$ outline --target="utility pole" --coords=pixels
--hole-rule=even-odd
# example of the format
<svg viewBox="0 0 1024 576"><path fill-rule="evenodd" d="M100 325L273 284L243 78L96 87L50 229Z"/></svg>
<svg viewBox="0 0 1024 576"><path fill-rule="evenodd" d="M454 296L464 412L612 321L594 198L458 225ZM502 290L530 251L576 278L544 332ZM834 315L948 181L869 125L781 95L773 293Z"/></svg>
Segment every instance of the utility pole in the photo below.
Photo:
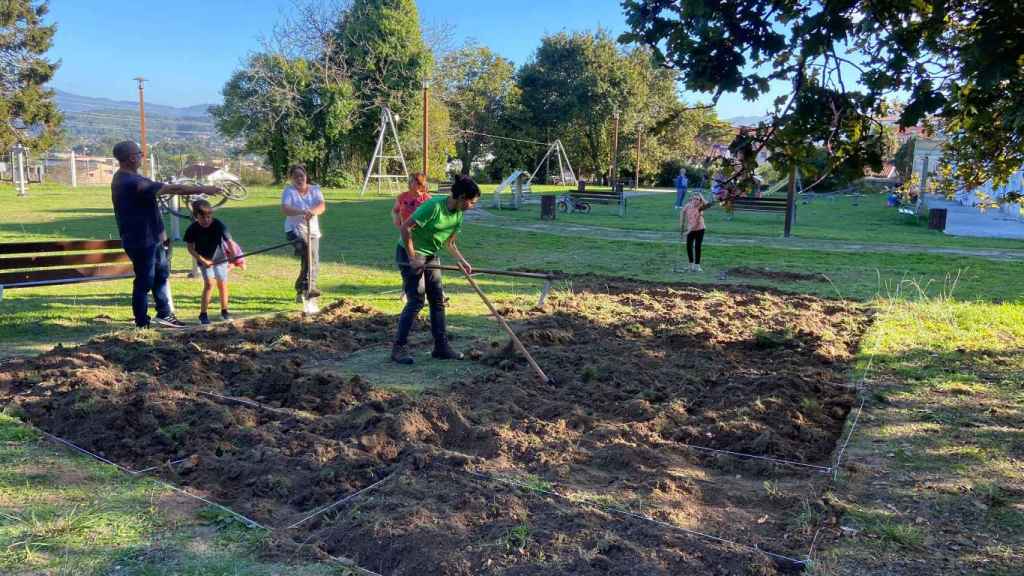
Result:
<svg viewBox="0 0 1024 576"><path fill-rule="evenodd" d="M618 179L618 163L619 157L618 153L619 145L619 113L617 108L614 113L613 145L612 171L611 183L614 190Z"/></svg>
<svg viewBox="0 0 1024 576"><path fill-rule="evenodd" d="M142 155L142 166L145 166L145 161L148 155L147 148L145 120L144 103L144 83L146 79L140 76L134 78L138 84L139 109L140 119L140 143ZM151 172L150 177L155 177Z"/></svg>
<svg viewBox="0 0 1024 576"><path fill-rule="evenodd" d="M423 96L423 173L425 178L428 178L429 172L429 121L428 117L429 109L429 80L424 80L422 85L423 91L422 98Z"/></svg>
<svg viewBox="0 0 1024 576"><path fill-rule="evenodd" d="M787 196L787 200L784 225L784 238L790 238L792 226L795 217L797 184L797 167L794 163L790 169Z"/></svg>
<svg viewBox="0 0 1024 576"><path fill-rule="evenodd" d="M637 131L636 154L636 163L634 185L634 191L639 191L640 162L641 160L641 145L643 132L641 127L638 125Z"/></svg>

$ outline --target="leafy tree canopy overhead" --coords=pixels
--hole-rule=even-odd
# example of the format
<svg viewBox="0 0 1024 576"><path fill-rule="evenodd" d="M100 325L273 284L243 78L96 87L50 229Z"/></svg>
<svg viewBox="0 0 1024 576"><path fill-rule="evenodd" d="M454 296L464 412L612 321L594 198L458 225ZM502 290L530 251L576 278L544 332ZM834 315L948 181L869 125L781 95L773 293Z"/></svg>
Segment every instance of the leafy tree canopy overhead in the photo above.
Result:
<svg viewBox="0 0 1024 576"><path fill-rule="evenodd" d="M56 144L60 137L60 126L62 118L53 101L54 92L44 86L53 76L59 64L46 59L45 55L51 46L56 28L55 24L43 25L42 20L48 12L48 3L28 0L3 0L0 4L0 150L6 150L18 142L33 150L45 150Z"/></svg>
<svg viewBox="0 0 1024 576"><path fill-rule="evenodd" d="M807 142L826 146L835 164L847 169L875 161L886 143L872 119L887 113L886 99L899 94L908 99L900 114L900 125L913 126L934 114L949 139L945 153L966 185L975 185L991 176L1000 182L1024 163L1024 2L1012 0L622 0L630 29L620 40L650 46L660 63L676 70L687 90L709 93L714 100L725 93L739 93L751 101L767 93L773 80L791 83L792 92L776 102L776 111L767 127L756 134L761 143L782 156L776 160L798 164L813 154Z"/></svg>

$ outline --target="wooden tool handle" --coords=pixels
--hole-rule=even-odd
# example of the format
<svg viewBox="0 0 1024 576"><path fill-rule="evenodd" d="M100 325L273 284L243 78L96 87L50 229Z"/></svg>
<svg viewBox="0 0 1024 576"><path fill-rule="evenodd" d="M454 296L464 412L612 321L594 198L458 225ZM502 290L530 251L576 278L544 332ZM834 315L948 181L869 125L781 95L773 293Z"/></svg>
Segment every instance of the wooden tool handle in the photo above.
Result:
<svg viewBox="0 0 1024 576"><path fill-rule="evenodd" d="M460 265L459 268L462 272L472 287L481 298L489 309L492 314L509 335L517 349L524 355L528 362L534 370L540 377L543 382L548 383L550 380L519 339L510 326L497 310L486 295L482 291L465 268Z"/></svg>

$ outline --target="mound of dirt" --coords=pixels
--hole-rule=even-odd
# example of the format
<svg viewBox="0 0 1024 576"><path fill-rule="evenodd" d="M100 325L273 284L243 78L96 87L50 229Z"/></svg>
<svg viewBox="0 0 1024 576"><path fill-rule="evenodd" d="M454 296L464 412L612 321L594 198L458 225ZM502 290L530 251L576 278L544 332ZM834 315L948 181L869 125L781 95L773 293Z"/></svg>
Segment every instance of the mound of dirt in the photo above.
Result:
<svg viewBox="0 0 1024 576"><path fill-rule="evenodd" d="M371 374L347 378L314 366L326 355L340 361L357 350L388 345L395 319L351 302L340 301L315 318L283 316L157 339L130 334L102 338L83 345L9 363L0 374L0 403L41 428L134 469L185 459L157 472L273 527L287 527L315 510L384 479L374 490L295 528L274 532L278 544L307 542L303 550L350 558L375 571L391 574L705 574L771 573L775 566L762 555L703 541L665 526L671 524L799 556L814 529L794 520L801 507L813 506L823 478L811 468L786 468L693 450L693 445L826 465L854 396L845 385L847 365L868 319L855 304L749 289L720 290L576 277L572 294L552 294L544 310L508 310L510 321L559 386L538 383L518 354L475 342L476 358L491 369L449 388L414 397L374 386ZM503 477L528 486L520 489L495 480ZM658 526L634 514L667 523Z"/></svg>

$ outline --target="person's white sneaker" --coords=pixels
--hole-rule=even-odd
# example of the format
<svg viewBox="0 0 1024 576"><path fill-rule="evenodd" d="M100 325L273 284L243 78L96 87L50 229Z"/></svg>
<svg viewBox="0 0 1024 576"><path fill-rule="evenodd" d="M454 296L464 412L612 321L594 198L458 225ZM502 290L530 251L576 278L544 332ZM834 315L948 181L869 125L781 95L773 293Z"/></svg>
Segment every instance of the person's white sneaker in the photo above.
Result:
<svg viewBox="0 0 1024 576"><path fill-rule="evenodd" d="M699 264L695 264L694 267L694 271L699 273L702 272L702 269L700 265Z"/></svg>

